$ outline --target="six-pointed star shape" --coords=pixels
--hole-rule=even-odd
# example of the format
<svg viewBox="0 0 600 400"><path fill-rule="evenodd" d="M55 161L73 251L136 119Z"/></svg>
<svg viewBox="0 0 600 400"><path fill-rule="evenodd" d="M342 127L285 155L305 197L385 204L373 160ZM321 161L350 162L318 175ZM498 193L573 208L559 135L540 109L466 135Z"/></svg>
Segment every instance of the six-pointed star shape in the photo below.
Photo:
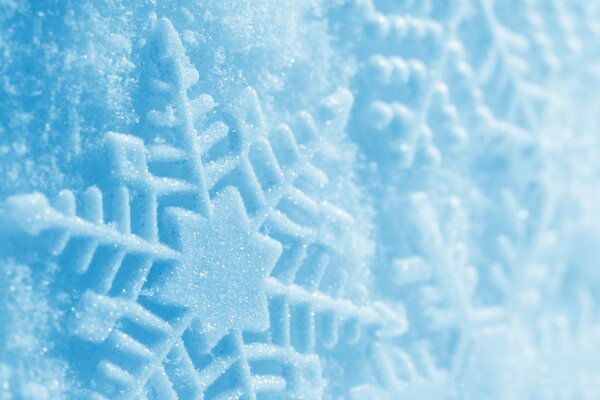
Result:
<svg viewBox="0 0 600 400"><path fill-rule="evenodd" d="M232 329L260 331L268 328L268 312L264 286L264 279L274 266L281 252L281 247L279 243L251 229L240 194L234 188L227 188L213 200L214 212L212 218L205 218L191 212L175 208L166 211L184 260L166 273L157 289L155 301L184 307L192 311L200 324L203 338L210 347Z"/></svg>

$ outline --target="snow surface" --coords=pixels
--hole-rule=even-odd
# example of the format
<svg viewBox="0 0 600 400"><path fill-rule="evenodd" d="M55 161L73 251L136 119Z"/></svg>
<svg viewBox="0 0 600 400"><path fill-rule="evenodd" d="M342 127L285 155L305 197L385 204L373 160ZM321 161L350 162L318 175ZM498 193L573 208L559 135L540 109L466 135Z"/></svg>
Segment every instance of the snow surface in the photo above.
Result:
<svg viewBox="0 0 600 400"><path fill-rule="evenodd" d="M600 2L587 0L176 0L128 2L121 0L0 0L0 400L11 399L548 399L600 399L600 268L600 94Z"/></svg>

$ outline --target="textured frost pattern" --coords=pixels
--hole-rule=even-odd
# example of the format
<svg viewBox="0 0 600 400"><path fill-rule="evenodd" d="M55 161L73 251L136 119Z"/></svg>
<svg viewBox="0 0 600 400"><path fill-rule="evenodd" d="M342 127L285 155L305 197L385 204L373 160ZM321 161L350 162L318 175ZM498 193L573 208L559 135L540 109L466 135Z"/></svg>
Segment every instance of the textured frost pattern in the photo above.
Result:
<svg viewBox="0 0 600 400"><path fill-rule="evenodd" d="M600 97L593 89L600 86L600 2L585 0L277 0L53 1L0 0L0 399L171 400L211 399L474 399L600 399L600 323L597 316L600 251Z"/></svg>

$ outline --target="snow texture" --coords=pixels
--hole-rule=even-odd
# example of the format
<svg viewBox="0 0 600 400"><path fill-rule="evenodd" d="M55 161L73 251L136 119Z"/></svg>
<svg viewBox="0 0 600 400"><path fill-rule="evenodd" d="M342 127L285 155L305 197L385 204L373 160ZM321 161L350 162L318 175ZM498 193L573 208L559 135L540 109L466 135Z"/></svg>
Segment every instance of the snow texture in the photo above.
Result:
<svg viewBox="0 0 600 400"><path fill-rule="evenodd" d="M176 0L128 2L123 0L0 0L0 399L170 400L183 399L600 399L600 272L600 190L600 94L600 2L593 0Z"/></svg>

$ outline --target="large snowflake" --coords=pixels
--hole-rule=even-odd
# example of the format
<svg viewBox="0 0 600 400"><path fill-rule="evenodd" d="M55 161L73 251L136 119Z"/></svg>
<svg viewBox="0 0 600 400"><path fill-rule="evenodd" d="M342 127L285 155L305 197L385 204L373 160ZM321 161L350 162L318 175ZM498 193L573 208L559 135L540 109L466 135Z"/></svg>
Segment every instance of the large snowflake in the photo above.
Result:
<svg viewBox="0 0 600 400"><path fill-rule="evenodd" d="M268 128L255 91L247 87L235 102L222 108L228 122L208 122L207 115L219 106L205 93L191 100L187 95L200 77L187 58L180 37L168 19L155 20L143 50L138 109L142 116L135 135L109 132L104 136L105 164L99 166L98 184L79 195L64 189L51 202L41 193L13 196L3 204L2 215L14 225L8 230L17 236L21 231L33 236L71 277L74 304L68 325L74 346L82 339L100 350L89 360L97 364L98 374L85 385L97 396L112 398L254 398L261 393L288 398L319 398L323 391L322 365L315 353L339 345L365 347L377 331L391 337L404 333L406 326L401 308L393 311L380 303L356 303L341 297L343 278L349 265L344 255L343 226L352 222L352 216L318 196L328 177L310 161L323 147L316 129L343 129L353 98L344 90L323 101L324 119L316 120L306 112L299 113L294 129L284 124ZM362 331L369 336L361 342Z"/></svg>

